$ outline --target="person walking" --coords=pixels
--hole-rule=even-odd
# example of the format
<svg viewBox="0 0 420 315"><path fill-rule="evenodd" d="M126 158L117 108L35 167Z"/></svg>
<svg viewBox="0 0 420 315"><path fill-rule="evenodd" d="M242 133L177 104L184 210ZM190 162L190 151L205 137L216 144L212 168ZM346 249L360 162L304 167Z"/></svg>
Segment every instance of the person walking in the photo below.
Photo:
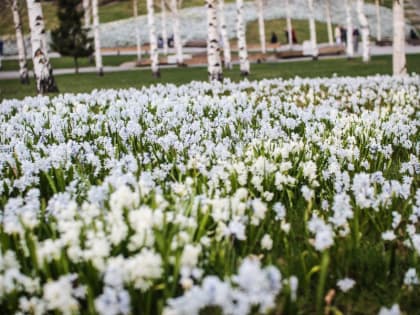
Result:
<svg viewBox="0 0 420 315"><path fill-rule="evenodd" d="M340 45L342 43L341 38L341 30L339 25L338 24L335 28L335 40L337 45Z"/></svg>
<svg viewBox="0 0 420 315"><path fill-rule="evenodd" d="M359 41L360 33L358 29L356 27L353 31L353 41L354 53L357 53L358 51Z"/></svg>

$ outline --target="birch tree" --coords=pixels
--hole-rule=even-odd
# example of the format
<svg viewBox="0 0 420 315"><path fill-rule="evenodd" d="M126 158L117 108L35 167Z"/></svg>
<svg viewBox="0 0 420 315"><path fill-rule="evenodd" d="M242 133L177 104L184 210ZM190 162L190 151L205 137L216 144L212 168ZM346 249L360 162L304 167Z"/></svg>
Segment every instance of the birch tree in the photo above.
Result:
<svg viewBox="0 0 420 315"><path fill-rule="evenodd" d="M250 71L250 64L248 58L246 39L244 19L243 16L243 0L236 0L237 14L236 20L236 24L238 43L239 56L240 66L240 71L242 76L247 76Z"/></svg>
<svg viewBox="0 0 420 315"><path fill-rule="evenodd" d="M178 65L182 65L184 63L183 56L183 52L182 41L180 33L180 23L178 7L178 0L171 0L171 8L173 20L173 26L174 46L175 46L177 63Z"/></svg>
<svg viewBox="0 0 420 315"><path fill-rule="evenodd" d="M364 0L357 0L357 8L358 18L361 30L362 44L362 59L365 63L370 61L370 48L369 37L370 33L369 28L368 21L364 13Z"/></svg>
<svg viewBox="0 0 420 315"><path fill-rule="evenodd" d="M325 0L325 7L326 21L327 25L328 39L329 45L333 45L334 43L333 35L333 31L331 17L331 9L330 0Z"/></svg>
<svg viewBox="0 0 420 315"><path fill-rule="evenodd" d="M40 1L32 0L26 0L27 4L28 13L31 36L32 56L37 92L41 94L49 92L56 92L58 91L53 74L53 70L48 57L45 34L45 29L42 9Z"/></svg>
<svg viewBox="0 0 420 315"><path fill-rule="evenodd" d="M137 62L140 62L142 57L141 43L139 27L138 14L138 0L133 0L133 14L135 26L136 42Z"/></svg>
<svg viewBox="0 0 420 315"><path fill-rule="evenodd" d="M293 44L292 27L291 17L290 6L289 0L285 0L286 12L286 23L287 25L288 39L289 48L290 50Z"/></svg>
<svg viewBox="0 0 420 315"><path fill-rule="evenodd" d="M231 57L231 52L229 38L227 33L227 29L226 25L224 7L224 0L219 0L218 5L219 3L219 20L220 32L222 40L223 46L224 64L227 69L231 69L232 68Z"/></svg>
<svg viewBox="0 0 420 315"><path fill-rule="evenodd" d="M376 39L377 41L381 41L382 39L382 33L381 22L380 5L380 0L375 0L376 12L377 21L376 26L377 29L376 34Z"/></svg>
<svg viewBox="0 0 420 315"><path fill-rule="evenodd" d="M266 41L265 30L264 17L263 4L263 0L256 0L258 18L259 34L261 50L261 51L264 55L266 52Z"/></svg>
<svg viewBox="0 0 420 315"><path fill-rule="evenodd" d="M350 59L354 57L353 33L353 26L351 9L352 7L352 0L345 0L346 21L346 33L347 42L346 45L346 49L347 57Z"/></svg>
<svg viewBox="0 0 420 315"><path fill-rule="evenodd" d="M83 0L82 5L83 5L84 15L84 27L86 28L90 28L91 22L91 0Z"/></svg>
<svg viewBox="0 0 420 315"><path fill-rule="evenodd" d="M99 25L98 4L98 0L92 0L92 6L93 22L94 38L95 58L95 62L98 75L103 76L103 67L101 51L100 38Z"/></svg>
<svg viewBox="0 0 420 315"><path fill-rule="evenodd" d="M309 23L310 35L310 42L311 44L312 58L317 60L318 56L317 40L316 35L316 29L314 13L313 0L308 0Z"/></svg>
<svg viewBox="0 0 420 315"><path fill-rule="evenodd" d="M167 25L166 6L166 4L164 0L161 0L161 20L162 34L163 48L163 52L166 56L168 53L168 44Z"/></svg>
<svg viewBox="0 0 420 315"><path fill-rule="evenodd" d="M217 6L217 0L206 0L207 12L208 33L207 46L208 70L209 80L212 81L216 80L221 81L222 79L222 69L221 64L219 42L218 29Z"/></svg>
<svg viewBox="0 0 420 315"><path fill-rule="evenodd" d="M154 17L154 5L153 0L147 0L147 12L149 32L150 51L150 55L152 75L155 77L160 77L160 74L158 62L158 53L157 40L155 24Z"/></svg>
<svg viewBox="0 0 420 315"><path fill-rule="evenodd" d="M404 0L393 0L393 76L402 76L407 74L406 62L405 49L405 30L404 7Z"/></svg>
<svg viewBox="0 0 420 315"><path fill-rule="evenodd" d="M16 36L16 40L18 52L20 78L21 84L29 84L29 79L27 62L27 58L23 35L21 18L19 4L19 0L11 0L10 3L12 11L13 19L15 27Z"/></svg>

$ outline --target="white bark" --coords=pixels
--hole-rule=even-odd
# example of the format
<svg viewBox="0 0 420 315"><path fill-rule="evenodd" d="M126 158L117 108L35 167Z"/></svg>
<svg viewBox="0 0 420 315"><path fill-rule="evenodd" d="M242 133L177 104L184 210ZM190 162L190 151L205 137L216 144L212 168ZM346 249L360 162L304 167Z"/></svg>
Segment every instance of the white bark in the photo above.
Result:
<svg viewBox="0 0 420 315"><path fill-rule="evenodd" d="M329 45L333 45L334 44L333 33L332 23L331 19L330 0L325 0L326 19L328 36Z"/></svg>
<svg viewBox="0 0 420 315"><path fill-rule="evenodd" d="M405 49L405 30L404 7L404 0L394 0L393 3L393 76L403 76L407 74L406 62Z"/></svg>
<svg viewBox="0 0 420 315"><path fill-rule="evenodd" d="M222 71L220 55L219 41L218 30L217 7L217 0L206 0L207 12L208 33L207 46L208 68L209 81L217 80L220 81L222 80Z"/></svg>
<svg viewBox="0 0 420 315"><path fill-rule="evenodd" d="M180 22L178 8L178 0L171 0L171 7L173 19L173 26L174 44L176 52L177 64L179 65L183 64L184 60L183 59L183 54L182 41L180 33Z"/></svg>
<svg viewBox="0 0 420 315"><path fill-rule="evenodd" d="M353 26L351 10L352 4L352 0L345 0L346 19L347 27L346 25L347 33L346 37L347 39L346 49L347 57L349 58L353 58L354 56L353 34Z"/></svg>
<svg viewBox="0 0 420 315"><path fill-rule="evenodd" d="M20 77L21 83L27 84L29 83L29 79L27 63L27 59L26 52L23 35L21 18L19 8L19 4L18 0L12 0L11 6L16 33L16 40L18 51Z"/></svg>
<svg viewBox="0 0 420 315"><path fill-rule="evenodd" d="M98 4L98 0L92 0L92 4L93 24L94 35L95 57L95 62L98 75L102 76L103 74L103 67L101 51L100 39L99 24Z"/></svg>
<svg viewBox="0 0 420 315"><path fill-rule="evenodd" d="M259 30L259 34L261 49L261 51L264 55L266 52L266 41L265 30L264 17L263 4L263 0L256 0L257 8L258 20Z"/></svg>
<svg viewBox="0 0 420 315"><path fill-rule="evenodd" d="M137 58L137 62L140 62L142 58L141 41L139 28L138 13L138 0L133 0L133 14L135 23L136 43Z"/></svg>
<svg viewBox="0 0 420 315"><path fill-rule="evenodd" d="M286 6L286 18L288 37L288 41L290 50L293 44L292 27L291 16L289 0L286 0L285 4Z"/></svg>
<svg viewBox="0 0 420 315"><path fill-rule="evenodd" d="M369 62L370 60L370 46L369 37L370 33L369 28L368 21L364 13L364 0L357 0L357 10L359 22L361 30L362 44L362 58L363 62Z"/></svg>
<svg viewBox="0 0 420 315"><path fill-rule="evenodd" d="M158 53L157 40L155 24L154 15L154 5L153 0L147 0L147 5L148 21L149 31L150 53L151 67L152 73L154 77L159 77L160 75L158 62Z"/></svg>
<svg viewBox="0 0 420 315"><path fill-rule="evenodd" d="M163 48L163 52L166 56L168 53L168 44L167 25L166 6L166 4L164 0L161 0L161 14L162 32Z"/></svg>
<svg viewBox="0 0 420 315"><path fill-rule="evenodd" d="M240 66L240 71L243 76L247 76L250 71L250 66L248 58L246 39L246 34L244 21L243 14L243 0L236 0L237 12L237 19L236 24L238 43L239 56Z"/></svg>
<svg viewBox="0 0 420 315"><path fill-rule="evenodd" d="M316 36L316 28L315 21L313 4L313 0L308 0L309 22L310 35L310 39L312 54L312 58L317 59L318 57L317 39Z"/></svg>
<svg viewBox="0 0 420 315"><path fill-rule="evenodd" d="M91 24L91 1L89 0L83 0L83 4L84 16L84 24L85 28L89 28Z"/></svg>
<svg viewBox="0 0 420 315"><path fill-rule="evenodd" d="M381 21L380 6L380 2L379 0L375 0L376 9L377 25L376 24L377 30L376 37L377 41L381 41L382 39L382 34Z"/></svg>
<svg viewBox="0 0 420 315"><path fill-rule="evenodd" d="M224 4L224 0L219 0L219 19L220 31L223 45L224 63L224 64L227 69L231 69L232 68L231 57L231 52L229 38L227 32L225 19Z"/></svg>
<svg viewBox="0 0 420 315"><path fill-rule="evenodd" d="M54 92L58 91L57 87L55 83L50 62L49 61L46 43L44 22L41 3L34 0L26 0L27 4L31 36L32 56L37 89L38 93L43 94L47 92Z"/></svg>

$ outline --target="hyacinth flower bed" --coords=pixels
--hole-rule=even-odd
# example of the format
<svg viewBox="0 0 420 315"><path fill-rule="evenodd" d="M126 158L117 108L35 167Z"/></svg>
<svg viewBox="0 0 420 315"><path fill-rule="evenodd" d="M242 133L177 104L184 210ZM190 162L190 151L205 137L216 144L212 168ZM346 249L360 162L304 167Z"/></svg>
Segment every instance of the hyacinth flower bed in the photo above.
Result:
<svg viewBox="0 0 420 315"><path fill-rule="evenodd" d="M85 94L6 100L0 104L0 314L65 314L111 315L126 314L238 314L414 314L419 311L420 199L420 81L417 75L398 79L389 77L270 80L214 83L194 82L184 86L159 85L139 90L103 90Z"/></svg>

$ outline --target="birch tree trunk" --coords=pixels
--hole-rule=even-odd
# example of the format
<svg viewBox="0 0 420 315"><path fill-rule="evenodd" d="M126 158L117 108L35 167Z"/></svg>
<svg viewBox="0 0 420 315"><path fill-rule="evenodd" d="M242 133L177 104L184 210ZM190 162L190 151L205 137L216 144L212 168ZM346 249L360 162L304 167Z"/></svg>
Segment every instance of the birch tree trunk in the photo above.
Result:
<svg viewBox="0 0 420 315"><path fill-rule="evenodd" d="M379 0L375 0L376 10L377 23L376 27L377 27L376 37L377 41L381 41L382 39L382 34L381 21L380 6L380 2Z"/></svg>
<svg viewBox="0 0 420 315"><path fill-rule="evenodd" d="M49 92L57 92L58 90L53 75L53 70L48 57L45 34L45 30L42 9L40 1L30 0L26 0L28 12L31 35L32 57L36 82L36 85L38 93L43 94Z"/></svg>
<svg viewBox="0 0 420 315"><path fill-rule="evenodd" d="M100 38L99 25L98 4L98 0L92 0L92 4L93 24L94 35L95 57L95 62L97 70L97 72L99 76L103 76L103 67L101 51Z"/></svg>
<svg viewBox="0 0 420 315"><path fill-rule="evenodd" d="M247 76L250 71L250 66L248 58L246 39L244 19L243 16L243 0L236 0L237 12L237 19L236 23L238 43L239 55L240 67L240 71L242 76Z"/></svg>
<svg viewBox="0 0 420 315"><path fill-rule="evenodd" d="M370 51L369 34L370 36L368 21L364 13L364 0L357 0L357 10L359 22L360 23L362 42L362 59L365 63L370 61Z"/></svg>
<svg viewBox="0 0 420 315"><path fill-rule="evenodd" d="M351 60L354 56L353 34L353 26L351 10L352 6L352 0L345 0L345 4L347 29L346 38L347 38L346 49L347 57Z"/></svg>
<svg viewBox="0 0 420 315"><path fill-rule="evenodd" d="M309 18L310 39L312 53L312 57L314 60L318 58L317 38L316 37L316 28L314 15L313 0L308 0Z"/></svg>
<svg viewBox="0 0 420 315"><path fill-rule="evenodd" d="M26 52L23 35L21 18L20 13L18 0L12 0L11 5L13 17L16 33L16 40L18 52L20 75L20 80L22 84L29 84L29 79Z"/></svg>
<svg viewBox="0 0 420 315"><path fill-rule="evenodd" d="M329 45L333 45L334 44L333 33L332 23L331 19L330 4L330 0L325 0L326 19L328 36Z"/></svg>
<svg viewBox="0 0 420 315"><path fill-rule="evenodd" d="M155 77L160 77L160 74L158 62L158 54L157 39L155 26L154 15L154 5L153 0L147 0L147 5L148 21L149 31L150 53L151 66L152 74Z"/></svg>
<svg viewBox="0 0 420 315"><path fill-rule="evenodd" d="M138 13L138 0L133 0L133 13L135 26L136 40L137 61L138 62L140 62L142 58L141 43L139 28Z"/></svg>
<svg viewBox="0 0 420 315"><path fill-rule="evenodd" d="M405 30L404 7L404 0L393 0L393 76L403 76L407 74L406 62L405 49Z"/></svg>
<svg viewBox="0 0 420 315"><path fill-rule="evenodd" d="M263 0L256 0L258 17L259 33L260 41L261 51L264 55L266 52L266 41L265 30L264 17L263 4Z"/></svg>
<svg viewBox="0 0 420 315"><path fill-rule="evenodd" d="M182 40L180 34L180 24L178 8L178 0L171 0L171 7L173 19L173 26L174 44L176 52L177 63L178 65L182 65L184 61L183 59L183 55Z"/></svg>
<svg viewBox="0 0 420 315"><path fill-rule="evenodd" d="M209 81L212 81L216 80L221 82L222 78L222 71L220 55L219 42L218 30L217 7L217 0L206 0L207 12L208 33L207 46L208 68Z"/></svg>
<svg viewBox="0 0 420 315"><path fill-rule="evenodd" d="M82 2L84 13L84 26L85 28L89 28L91 24L91 4L90 0L83 0L83 4Z"/></svg>
<svg viewBox="0 0 420 315"><path fill-rule="evenodd" d="M289 0L286 0L285 4L286 6L286 21L287 25L288 39L289 49L291 49L293 44L292 24L291 19L290 5Z"/></svg>
<svg viewBox="0 0 420 315"><path fill-rule="evenodd" d="M162 30L162 34L163 48L163 52L166 56L168 53L168 44L167 25L166 6L166 4L164 0L161 0L161 20L162 26L161 24Z"/></svg>
<svg viewBox="0 0 420 315"><path fill-rule="evenodd" d="M227 69L231 69L232 68L231 57L231 52L229 38L227 33L225 17L224 6L224 0L219 0L219 19L220 31L222 39L223 47L224 60L224 64Z"/></svg>

